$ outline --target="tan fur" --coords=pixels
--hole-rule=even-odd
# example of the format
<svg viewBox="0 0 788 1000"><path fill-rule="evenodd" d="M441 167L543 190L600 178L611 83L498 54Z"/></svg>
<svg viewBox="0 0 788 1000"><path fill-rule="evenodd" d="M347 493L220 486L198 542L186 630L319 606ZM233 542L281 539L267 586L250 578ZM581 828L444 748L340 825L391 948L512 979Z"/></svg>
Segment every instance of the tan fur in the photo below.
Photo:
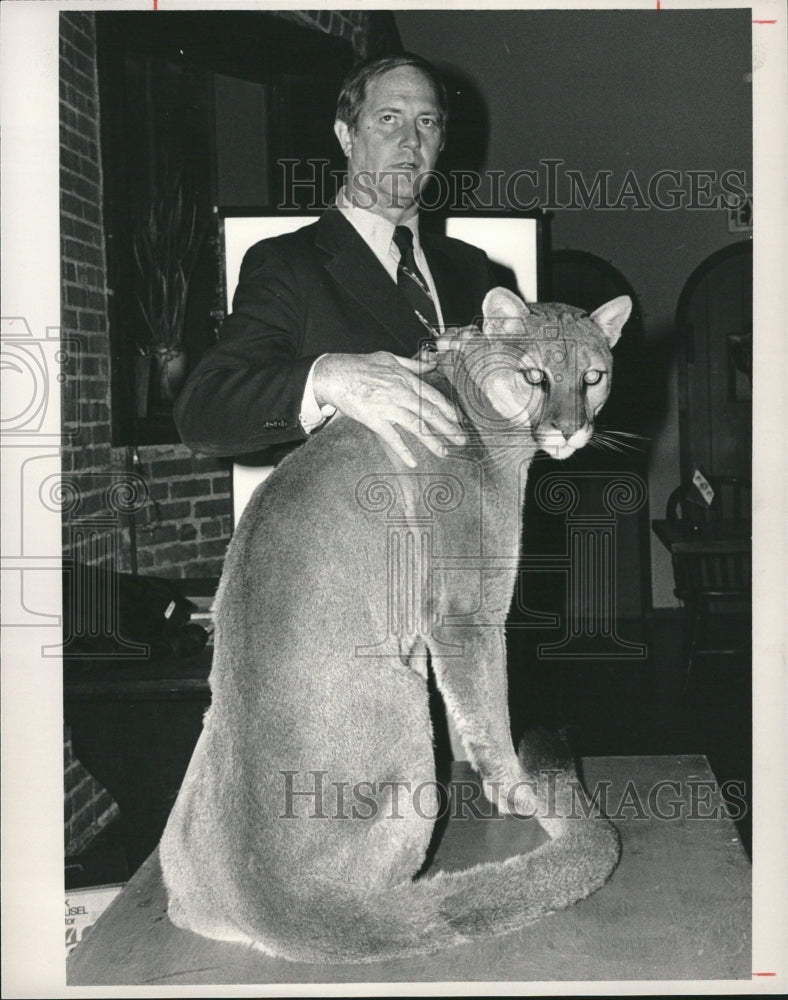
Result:
<svg viewBox="0 0 788 1000"><path fill-rule="evenodd" d="M501 288L486 297L484 332L444 355L430 380L452 396L464 419L470 442L439 460L411 438L419 468L394 467L375 436L362 425L338 417L284 462L255 493L231 541L217 600L211 708L160 845L161 860L173 923L211 938L240 941L288 959L324 963L369 961L448 947L477 936L505 933L586 896L603 884L618 860L618 837L605 820L568 818L571 766L557 779L557 808L550 816L540 760L523 746L518 759L509 734L504 630L517 570L523 493L528 465L539 446L562 457L586 442L593 417L609 392L609 374L592 387L582 382L584 371L611 370L610 350L629 312L629 299L616 299L589 318L573 307L524 304ZM499 808L536 812L551 839L531 853L457 872L415 877L423 865L437 809L428 784L418 800L400 788L396 801L390 782L407 781L411 790L436 778L427 690L427 650L436 681L468 756ZM535 369L549 373L550 389L529 384L521 372ZM286 797L287 781L295 791L325 790L322 810L311 796ZM394 584L412 560L413 575L400 593Z"/></svg>

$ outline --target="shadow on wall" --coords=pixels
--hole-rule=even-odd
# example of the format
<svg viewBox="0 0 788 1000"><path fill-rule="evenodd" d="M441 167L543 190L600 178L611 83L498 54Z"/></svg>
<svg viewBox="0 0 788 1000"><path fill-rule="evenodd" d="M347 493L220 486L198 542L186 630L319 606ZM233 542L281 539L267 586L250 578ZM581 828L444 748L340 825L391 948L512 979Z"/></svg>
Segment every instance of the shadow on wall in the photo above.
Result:
<svg viewBox="0 0 788 1000"><path fill-rule="evenodd" d="M450 212L475 207L462 190L479 192L478 178L484 167L487 157L489 138L489 115L486 100L474 80L456 66L435 63L445 84L449 106L449 117L445 145L438 162L437 171L442 180L430 182L422 197L423 209L440 219Z"/></svg>
<svg viewBox="0 0 788 1000"><path fill-rule="evenodd" d="M441 157L441 167L444 172L463 170L481 171L486 162L489 142L489 117L486 99L474 80L462 70L450 64L439 64L438 68L443 77L447 91L450 115L445 147Z"/></svg>

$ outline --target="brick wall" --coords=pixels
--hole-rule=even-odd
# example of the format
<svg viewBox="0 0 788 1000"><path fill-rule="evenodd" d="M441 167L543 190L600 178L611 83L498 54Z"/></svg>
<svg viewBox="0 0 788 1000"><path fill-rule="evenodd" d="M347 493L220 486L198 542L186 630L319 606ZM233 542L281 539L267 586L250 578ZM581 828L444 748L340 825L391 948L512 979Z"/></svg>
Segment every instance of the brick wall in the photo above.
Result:
<svg viewBox="0 0 788 1000"><path fill-rule="evenodd" d="M232 523L229 472L217 460L194 455L182 446L151 446L138 448L142 471L148 473L150 501L136 520L138 571L143 574L194 577L216 577L220 574Z"/></svg>
<svg viewBox="0 0 788 1000"><path fill-rule="evenodd" d="M103 829L119 815L118 807L109 794L89 773L74 756L71 741L70 729L66 726L64 730L64 783L65 791L64 824L65 854L70 855L77 854Z"/></svg>
<svg viewBox="0 0 788 1000"><path fill-rule="evenodd" d="M133 568L135 554L139 572L174 577L219 575L231 525L230 470L226 461L193 456L184 445L140 447L133 459L126 449L111 446L110 350L107 305L108 294L103 229L99 114L94 17L91 13L71 12L61 15L60 67L61 161L62 333L77 344L78 350L69 354L63 391L63 418L67 441L61 458L64 477L64 553L95 563L114 563L123 572ZM75 522L87 518L108 518L116 521L116 545L88 551L88 535L71 531ZM123 481L133 484L124 494Z"/></svg>
<svg viewBox="0 0 788 1000"><path fill-rule="evenodd" d="M60 15L61 287L61 328L68 347L62 395L64 442L62 450L63 487L62 492L64 558L73 557L93 564L130 572L135 562L140 573L173 577L218 577L231 528L230 472L226 462L193 456L185 446L140 447L133 462L127 449L111 446L110 350L107 302L112 290L107 287L102 204L102 178L94 16L86 12L71 12ZM79 852L118 811L110 796L73 757L69 737L64 739L66 797L65 836L68 853Z"/></svg>
<svg viewBox="0 0 788 1000"><path fill-rule="evenodd" d="M392 11L333 10L323 9L311 11L276 11L278 15L323 32L344 38L350 41L359 58L371 57L384 52L398 51L402 47Z"/></svg>
<svg viewBox="0 0 788 1000"><path fill-rule="evenodd" d="M107 299L101 205L101 183L98 130L98 102L95 77L95 48L92 18L81 14L60 15L61 277L61 323L63 336L77 343L77 352L69 351L62 401L64 430L71 443L63 449L62 464L65 473L110 469L111 461L108 385L110 361L106 319ZM87 517L99 513L103 506L100 489L93 478L74 476L73 481L79 492L79 516ZM64 541L68 542L68 514L74 505L65 504Z"/></svg>
<svg viewBox="0 0 788 1000"><path fill-rule="evenodd" d="M282 16L312 28L344 38L352 43L357 52L364 54L367 23L367 12L361 11L345 11L324 9L312 11L283 11L277 12Z"/></svg>

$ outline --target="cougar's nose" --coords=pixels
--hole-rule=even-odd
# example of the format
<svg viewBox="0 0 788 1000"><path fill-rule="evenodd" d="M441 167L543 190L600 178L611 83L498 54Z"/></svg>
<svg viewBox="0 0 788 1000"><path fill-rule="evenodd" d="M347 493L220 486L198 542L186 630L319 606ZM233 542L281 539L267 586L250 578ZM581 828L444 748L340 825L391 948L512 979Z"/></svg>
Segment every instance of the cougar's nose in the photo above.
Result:
<svg viewBox="0 0 788 1000"><path fill-rule="evenodd" d="M582 427L582 422L575 418L562 418L558 419L552 419L551 424L552 428L561 432L568 441L576 431Z"/></svg>

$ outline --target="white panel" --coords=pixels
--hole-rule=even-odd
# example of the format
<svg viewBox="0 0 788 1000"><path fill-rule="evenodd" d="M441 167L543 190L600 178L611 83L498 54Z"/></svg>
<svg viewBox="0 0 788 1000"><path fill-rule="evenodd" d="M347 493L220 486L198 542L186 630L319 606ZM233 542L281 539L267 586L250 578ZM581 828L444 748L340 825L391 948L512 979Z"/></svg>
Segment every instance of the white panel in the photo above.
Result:
<svg viewBox="0 0 788 1000"><path fill-rule="evenodd" d="M261 217L226 217L224 223L227 310L231 309L232 297L237 286L242 260L247 250L258 241L292 232L317 220L318 216L273 215Z"/></svg>
<svg viewBox="0 0 788 1000"><path fill-rule="evenodd" d="M271 465L263 466L244 465L234 462L232 485L234 525L237 525L240 517L256 487L266 480L275 467Z"/></svg>
<svg viewBox="0 0 788 1000"><path fill-rule="evenodd" d="M514 273L521 296L526 301L534 302L538 300L537 277L537 265L538 255L537 232L538 220L530 218L457 216L448 218L446 224L446 235L462 240L485 251L493 262L511 269Z"/></svg>

